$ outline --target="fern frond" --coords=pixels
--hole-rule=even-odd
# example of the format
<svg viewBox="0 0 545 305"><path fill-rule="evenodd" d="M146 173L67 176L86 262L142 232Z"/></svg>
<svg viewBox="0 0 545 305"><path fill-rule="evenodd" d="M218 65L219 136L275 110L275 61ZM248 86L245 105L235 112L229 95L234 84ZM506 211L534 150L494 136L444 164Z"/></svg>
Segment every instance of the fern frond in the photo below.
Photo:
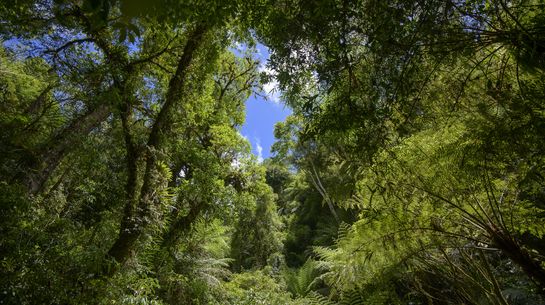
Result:
<svg viewBox="0 0 545 305"><path fill-rule="evenodd" d="M316 292L310 292L306 298L308 301L310 305L335 305L335 303L330 300L326 297Z"/></svg>

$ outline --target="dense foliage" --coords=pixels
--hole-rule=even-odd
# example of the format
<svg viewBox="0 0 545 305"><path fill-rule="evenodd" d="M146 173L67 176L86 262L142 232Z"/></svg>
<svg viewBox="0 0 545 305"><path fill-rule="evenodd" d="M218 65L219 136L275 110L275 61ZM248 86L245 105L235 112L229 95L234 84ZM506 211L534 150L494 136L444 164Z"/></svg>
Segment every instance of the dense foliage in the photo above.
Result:
<svg viewBox="0 0 545 305"><path fill-rule="evenodd" d="M237 1L12 0L0 8L0 304L536 304L545 304L545 4L542 0L435 1L323 0L312 1L264 0ZM263 95L266 83L276 81L293 115L276 125L272 158L261 161L250 153L250 143L239 133L245 117L245 102L251 94ZM263 64L255 55L256 42L269 47L270 60Z"/></svg>

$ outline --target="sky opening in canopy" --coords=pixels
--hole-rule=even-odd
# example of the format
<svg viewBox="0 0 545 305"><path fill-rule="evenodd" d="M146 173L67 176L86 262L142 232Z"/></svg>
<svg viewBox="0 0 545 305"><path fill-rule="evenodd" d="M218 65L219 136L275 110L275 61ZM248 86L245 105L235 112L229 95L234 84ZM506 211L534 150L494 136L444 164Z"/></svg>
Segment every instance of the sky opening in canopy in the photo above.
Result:
<svg viewBox="0 0 545 305"><path fill-rule="evenodd" d="M286 117L291 114L291 110L282 103L278 89L275 82L271 82L263 86L265 96L253 95L246 101L246 120L240 131L242 135L248 139L252 147L252 153L255 154L260 161L271 156L271 147L274 142L274 127L277 122L285 120ZM266 46L257 43L256 49L257 51L255 55L261 62L260 66L262 70L266 70L266 63L269 57L269 52ZM236 49L234 54L238 53ZM242 45L238 47L244 48Z"/></svg>

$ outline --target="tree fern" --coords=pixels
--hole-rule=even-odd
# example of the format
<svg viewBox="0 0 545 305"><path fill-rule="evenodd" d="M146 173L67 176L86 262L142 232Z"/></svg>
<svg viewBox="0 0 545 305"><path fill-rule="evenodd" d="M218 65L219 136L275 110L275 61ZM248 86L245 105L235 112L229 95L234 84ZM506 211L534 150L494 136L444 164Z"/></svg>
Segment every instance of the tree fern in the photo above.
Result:
<svg viewBox="0 0 545 305"><path fill-rule="evenodd" d="M366 302L365 298L362 295L359 290L350 290L342 293L341 300L338 305L368 305L371 303Z"/></svg>
<svg viewBox="0 0 545 305"><path fill-rule="evenodd" d="M303 266L297 269L291 269L287 268L283 270L282 274L288 290L294 297L303 297L307 295L318 283L319 277L319 271L317 268L316 264L312 259L308 259Z"/></svg>
<svg viewBox="0 0 545 305"><path fill-rule="evenodd" d="M335 305L336 303L328 299L327 297L320 294L316 292L310 292L307 297L308 303L311 305Z"/></svg>

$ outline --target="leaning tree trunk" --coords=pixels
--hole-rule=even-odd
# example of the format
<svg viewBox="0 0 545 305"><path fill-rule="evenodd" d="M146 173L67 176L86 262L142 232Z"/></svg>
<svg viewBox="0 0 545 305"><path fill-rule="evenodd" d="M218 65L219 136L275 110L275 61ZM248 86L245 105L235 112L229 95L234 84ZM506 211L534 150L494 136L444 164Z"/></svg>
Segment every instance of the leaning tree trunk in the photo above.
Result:
<svg viewBox="0 0 545 305"><path fill-rule="evenodd" d="M74 147L77 147L83 138L87 135L110 115L111 110L108 104L101 104L78 117L72 121L72 123L60 132L53 142L48 144L49 147L43 151L41 163L33 169L28 178L28 186L30 194L36 194L42 191L45 184L59 165L66 153Z"/></svg>
<svg viewBox="0 0 545 305"><path fill-rule="evenodd" d="M131 257L135 249L137 242L147 225L151 210L152 203L156 200L155 195L157 186L154 177L156 170L157 157L155 152L160 151L163 147L162 134L170 125L169 117L171 116L174 108L182 99L183 91L189 68L198 49L202 43L206 29L203 25L199 25L192 31L184 48L183 53L179 60L175 74L170 81L164 104L159 113L153 125L147 142L148 152L144 154L145 167L142 185L138 198L129 199L126 206L118 237L108 252L109 262L112 258L117 264L123 264L127 259ZM111 275L115 273L117 268L108 264L107 274ZM129 179L128 183L138 183Z"/></svg>
<svg viewBox="0 0 545 305"><path fill-rule="evenodd" d="M527 250L522 247L514 237L498 229L494 229L491 233L493 244L507 255L515 264L519 266L528 277L535 282L539 289L539 294L545 294L545 270L540 262L534 259Z"/></svg>

